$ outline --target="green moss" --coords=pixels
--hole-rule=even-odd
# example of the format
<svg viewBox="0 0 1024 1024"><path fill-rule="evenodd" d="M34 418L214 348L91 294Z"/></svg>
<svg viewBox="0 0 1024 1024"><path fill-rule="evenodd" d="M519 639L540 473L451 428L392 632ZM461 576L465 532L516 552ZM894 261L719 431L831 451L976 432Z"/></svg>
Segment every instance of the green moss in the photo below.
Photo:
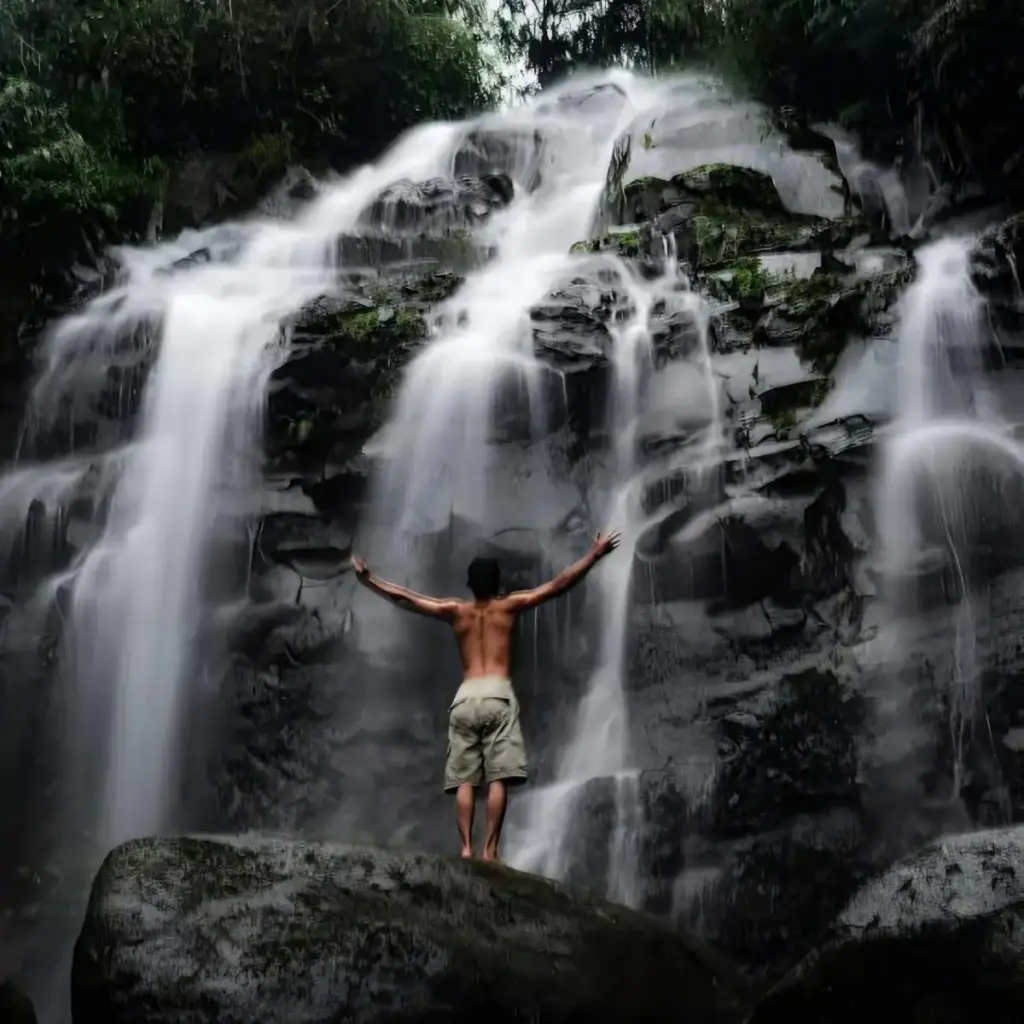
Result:
<svg viewBox="0 0 1024 1024"><path fill-rule="evenodd" d="M423 337L425 333L425 323L423 315L418 311L405 307L397 309L394 318L394 332L397 340L406 341L412 341Z"/></svg>
<svg viewBox="0 0 1024 1024"><path fill-rule="evenodd" d="M708 198L700 204L690 223L696 265L704 269L715 269L761 253L784 250L813 250L829 243L836 230L829 222L818 218L793 215L774 215L755 210L730 206Z"/></svg>
<svg viewBox="0 0 1024 1024"><path fill-rule="evenodd" d="M843 290L843 284L835 275L816 272L808 277L788 279L782 286L780 306L791 318L799 320L811 320L825 313L833 301Z"/></svg>
<svg viewBox="0 0 1024 1024"><path fill-rule="evenodd" d="M768 414L769 421L771 422L778 440L786 440L797 425L797 416L794 410L786 408Z"/></svg>
<svg viewBox="0 0 1024 1024"><path fill-rule="evenodd" d="M822 376L815 380L811 392L810 401L810 405L815 408L821 405L831 390L833 383L832 377L827 376Z"/></svg>
<svg viewBox="0 0 1024 1024"><path fill-rule="evenodd" d="M641 231L630 231L612 232L595 239L585 240L574 243L570 248L570 253L577 254L591 254L601 252L613 252L624 258L638 258L645 254L645 240Z"/></svg>
<svg viewBox="0 0 1024 1024"><path fill-rule="evenodd" d="M718 204L786 215L775 185L770 175L745 167L719 163L698 166L673 177L670 182L685 194L699 196L712 196Z"/></svg>
<svg viewBox="0 0 1024 1024"><path fill-rule="evenodd" d="M768 273L759 259L748 257L737 261L730 268L731 276L727 284L728 291L733 299L740 301L763 295L772 283L773 278Z"/></svg>
<svg viewBox="0 0 1024 1024"><path fill-rule="evenodd" d="M654 216L684 201L694 202L702 206L710 201L717 207L730 207L785 219L789 216L782 205L773 181L769 175L745 167L723 164L706 164L687 170L667 180L652 176L639 177L626 184L622 190L625 211L638 220Z"/></svg>
<svg viewBox="0 0 1024 1024"><path fill-rule="evenodd" d="M293 157L293 143L289 129L285 128L279 131L261 133L252 138L239 155L240 170L257 182L263 182L283 174Z"/></svg>
<svg viewBox="0 0 1024 1024"><path fill-rule="evenodd" d="M348 341L357 345L364 345L371 341L375 338L380 326L380 314L378 308L374 308L363 311L345 314L339 319L337 337L339 342Z"/></svg>
<svg viewBox="0 0 1024 1024"><path fill-rule="evenodd" d="M790 278L782 280L774 287L769 310L755 327L754 342L759 345L790 344L795 346L802 360L823 376L830 374L852 334L865 331L864 300L867 282L848 285L832 274L816 273L806 278Z"/></svg>
<svg viewBox="0 0 1024 1024"><path fill-rule="evenodd" d="M914 270L912 266L846 285L831 275L815 275L803 282L795 282L779 307L779 313L798 326L794 340L801 358L823 376L831 373L851 336L858 335L869 337L878 335L875 317L891 308L903 290L913 278Z"/></svg>
<svg viewBox="0 0 1024 1024"><path fill-rule="evenodd" d="M790 439L798 424L800 412L814 407L818 404L823 393L820 379L805 379L769 389L758 395L762 414L772 425L776 436L780 440Z"/></svg>

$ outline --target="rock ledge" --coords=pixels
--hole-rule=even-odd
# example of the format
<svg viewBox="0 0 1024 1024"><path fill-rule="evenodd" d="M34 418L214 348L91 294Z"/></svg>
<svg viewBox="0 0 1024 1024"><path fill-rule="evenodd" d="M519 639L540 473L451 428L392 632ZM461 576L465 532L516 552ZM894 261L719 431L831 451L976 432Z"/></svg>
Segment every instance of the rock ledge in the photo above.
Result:
<svg viewBox="0 0 1024 1024"><path fill-rule="evenodd" d="M277 1022L480 1021L604 1022L676 1019L682 1005L689 1024L740 1020L735 984L727 967L692 939L626 909L583 899L541 878L477 863L377 849L286 840L200 836L129 842L110 853L97 875L73 961L72 1004L75 1024L159 1024L184 1021L250 1024Z"/></svg>

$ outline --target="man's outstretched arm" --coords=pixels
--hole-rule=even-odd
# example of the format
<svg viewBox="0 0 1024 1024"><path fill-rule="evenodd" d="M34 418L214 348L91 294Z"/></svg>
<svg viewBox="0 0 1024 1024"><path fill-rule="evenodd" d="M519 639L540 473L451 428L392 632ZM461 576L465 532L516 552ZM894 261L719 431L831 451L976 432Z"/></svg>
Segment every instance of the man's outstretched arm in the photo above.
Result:
<svg viewBox="0 0 1024 1024"><path fill-rule="evenodd" d="M359 583L405 610L431 617L449 620L455 615L459 602L455 599L443 599L428 597L394 583L381 579L370 572L364 560L354 555L351 562Z"/></svg>
<svg viewBox="0 0 1024 1024"><path fill-rule="evenodd" d="M534 589L510 593L504 600L512 610L519 611L535 607L568 591L581 581L592 568L619 545L620 540L618 532L612 532L607 535L599 534L588 553L576 562L562 570L549 581Z"/></svg>

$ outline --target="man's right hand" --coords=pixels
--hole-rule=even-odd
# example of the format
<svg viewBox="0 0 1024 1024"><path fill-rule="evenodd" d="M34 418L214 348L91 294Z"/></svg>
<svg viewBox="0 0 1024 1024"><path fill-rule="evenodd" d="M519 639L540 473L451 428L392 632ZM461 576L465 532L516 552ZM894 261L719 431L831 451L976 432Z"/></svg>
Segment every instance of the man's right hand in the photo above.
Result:
<svg viewBox="0 0 1024 1024"><path fill-rule="evenodd" d="M366 579L369 575L369 571L364 559L357 555L353 555L351 559L351 565L357 577L361 579Z"/></svg>
<svg viewBox="0 0 1024 1024"><path fill-rule="evenodd" d="M597 559L603 558L619 546L620 540L620 534L616 531L612 531L607 534L599 533L595 539L592 548L592 552Z"/></svg>

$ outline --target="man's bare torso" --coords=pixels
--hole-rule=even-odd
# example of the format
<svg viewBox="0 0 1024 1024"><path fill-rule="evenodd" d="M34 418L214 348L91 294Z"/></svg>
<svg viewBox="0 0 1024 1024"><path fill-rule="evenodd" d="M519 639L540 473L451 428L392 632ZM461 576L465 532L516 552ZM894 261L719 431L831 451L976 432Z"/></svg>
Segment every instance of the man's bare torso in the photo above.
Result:
<svg viewBox="0 0 1024 1024"><path fill-rule="evenodd" d="M353 566L360 582L400 606L424 615L445 620L452 626L459 646L465 679L497 676L506 679L510 678L511 633L518 613L536 607L570 589L602 558L618 546L619 536L614 532L606 536L598 535L588 553L540 586L492 598L469 601L453 598L433 598L373 576L360 556L353 556Z"/></svg>
<svg viewBox="0 0 1024 1024"><path fill-rule="evenodd" d="M464 680L492 676L511 678L511 633L517 616L510 600L499 598L484 601L459 602L454 612L451 624L457 640L463 667Z"/></svg>

